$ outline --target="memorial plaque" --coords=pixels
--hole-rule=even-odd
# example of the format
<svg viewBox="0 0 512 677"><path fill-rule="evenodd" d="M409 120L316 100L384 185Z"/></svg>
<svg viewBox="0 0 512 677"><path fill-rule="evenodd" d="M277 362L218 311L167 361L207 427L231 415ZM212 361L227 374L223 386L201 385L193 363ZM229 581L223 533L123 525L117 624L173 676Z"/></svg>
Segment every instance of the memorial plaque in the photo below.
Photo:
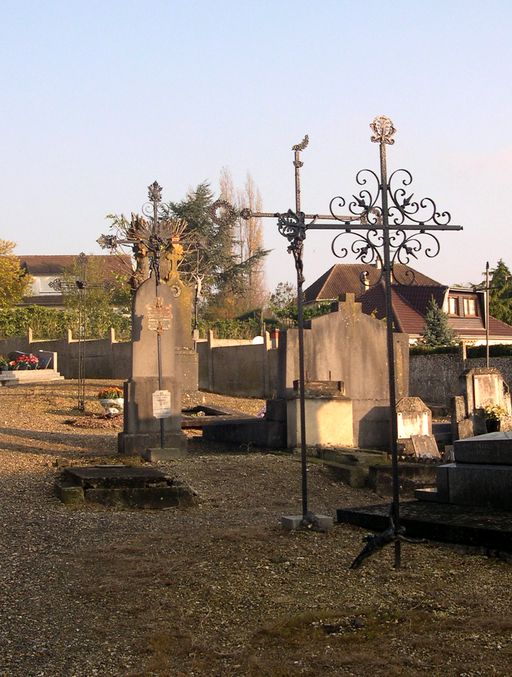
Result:
<svg viewBox="0 0 512 677"><path fill-rule="evenodd" d="M147 328L152 331L157 331L159 334L171 328L172 314L172 306L169 304L164 304L162 297L156 297L154 304L148 304L146 308Z"/></svg>
<svg viewBox="0 0 512 677"><path fill-rule="evenodd" d="M153 416L158 419L167 418L171 416L171 396L170 391L166 390L158 390L153 392L152 400L153 406Z"/></svg>

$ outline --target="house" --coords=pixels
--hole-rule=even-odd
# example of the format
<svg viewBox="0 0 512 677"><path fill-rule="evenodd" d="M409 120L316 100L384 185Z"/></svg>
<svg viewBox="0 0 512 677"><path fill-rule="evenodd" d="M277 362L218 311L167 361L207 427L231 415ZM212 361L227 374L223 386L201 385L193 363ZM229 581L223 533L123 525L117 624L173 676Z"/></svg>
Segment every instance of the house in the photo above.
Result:
<svg viewBox="0 0 512 677"><path fill-rule="evenodd" d="M36 305L58 308L63 308L63 297L61 292L51 287L51 283L69 273L76 267L77 256L71 255L19 255L20 264L33 279L31 287L19 306ZM98 271L105 282L111 281L118 275L130 275L132 271L131 257L127 255L87 255L87 261Z"/></svg>
<svg viewBox="0 0 512 677"><path fill-rule="evenodd" d="M453 287L445 286L408 266L399 264L394 267L391 294L394 324L398 331L409 334L410 343L416 343L424 331L427 306L432 297L447 314L449 323L461 341L466 344L476 345L485 344L486 339L485 318L485 295L483 291L472 288ZM304 291L306 304L327 300L334 300L348 292L354 293L364 312L379 318L384 318L386 314L384 284L381 278L381 271L377 266L369 264L335 264ZM505 343L512 344L512 326L490 316L489 321L489 344Z"/></svg>

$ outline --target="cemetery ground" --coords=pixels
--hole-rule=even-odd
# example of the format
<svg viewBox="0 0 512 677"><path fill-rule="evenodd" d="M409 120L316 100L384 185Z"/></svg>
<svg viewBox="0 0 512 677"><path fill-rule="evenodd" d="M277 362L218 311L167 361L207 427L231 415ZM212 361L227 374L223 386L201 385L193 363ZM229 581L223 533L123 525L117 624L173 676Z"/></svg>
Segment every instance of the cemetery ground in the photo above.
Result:
<svg viewBox="0 0 512 677"><path fill-rule="evenodd" d="M76 384L67 381L37 387L0 387L0 554L0 676L157 676L434 675L509 675L512 656L511 564L507 562L430 543L403 546L403 569L392 570L392 547L382 551L353 572L348 566L361 547L362 530L338 524L329 533L285 532L279 527L279 516L300 511L300 476L298 459L290 455L204 444L197 435L190 440L190 457L157 467L191 484L201 496L197 506L146 511L64 506L53 495L53 483L62 465L131 462L116 455L116 436L121 423L81 415L72 409L76 402ZM310 508L332 515L337 507L379 502L374 493L340 484L321 465L309 464ZM263 402L225 398L201 393L184 401L187 406L205 401L257 414ZM87 410L101 413L94 394L107 382L87 382Z"/></svg>

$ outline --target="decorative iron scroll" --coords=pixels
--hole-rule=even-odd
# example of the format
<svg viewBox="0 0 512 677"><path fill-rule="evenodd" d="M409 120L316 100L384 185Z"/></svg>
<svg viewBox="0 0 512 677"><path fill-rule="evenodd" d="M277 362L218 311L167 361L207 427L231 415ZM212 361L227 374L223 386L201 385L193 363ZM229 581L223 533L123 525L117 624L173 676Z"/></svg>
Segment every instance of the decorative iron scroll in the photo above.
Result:
<svg viewBox="0 0 512 677"><path fill-rule="evenodd" d="M348 200L341 196L333 197L329 206L333 218L345 225L345 230L335 236L331 245L332 252L339 259L355 253L356 259L366 264L376 264L380 272L370 286L380 283L385 268L383 252L385 230L389 239L390 264L394 280L402 284L412 284L415 280L414 271L401 269L396 265L408 266L422 251L429 259L437 256L440 250L440 243L434 232L459 227L449 227L451 216L449 212L439 210L431 197L415 199L414 193L407 191L413 180L411 173L404 169L394 171L385 185L375 172L369 169L363 169L356 174L356 183L363 188ZM374 134L371 139L388 145L395 141L390 137L396 131L390 120L381 116L371 124ZM340 214L341 209L348 207L349 216ZM347 236L354 238L351 244L345 240Z"/></svg>

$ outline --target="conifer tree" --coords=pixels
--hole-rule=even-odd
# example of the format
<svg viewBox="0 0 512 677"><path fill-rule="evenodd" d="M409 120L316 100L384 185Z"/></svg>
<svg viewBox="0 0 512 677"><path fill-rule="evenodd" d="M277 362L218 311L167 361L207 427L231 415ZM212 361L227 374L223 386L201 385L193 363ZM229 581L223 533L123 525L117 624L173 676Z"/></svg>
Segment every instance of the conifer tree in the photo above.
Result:
<svg viewBox="0 0 512 677"><path fill-rule="evenodd" d="M495 318L512 325L512 276L509 269L501 258L497 264L496 268L491 271L490 288L491 286L490 297L490 315Z"/></svg>
<svg viewBox="0 0 512 677"><path fill-rule="evenodd" d="M456 345L455 334L448 322L448 316L437 304L432 296L426 309L425 320L425 327L420 340L421 344L431 347L438 347Z"/></svg>

